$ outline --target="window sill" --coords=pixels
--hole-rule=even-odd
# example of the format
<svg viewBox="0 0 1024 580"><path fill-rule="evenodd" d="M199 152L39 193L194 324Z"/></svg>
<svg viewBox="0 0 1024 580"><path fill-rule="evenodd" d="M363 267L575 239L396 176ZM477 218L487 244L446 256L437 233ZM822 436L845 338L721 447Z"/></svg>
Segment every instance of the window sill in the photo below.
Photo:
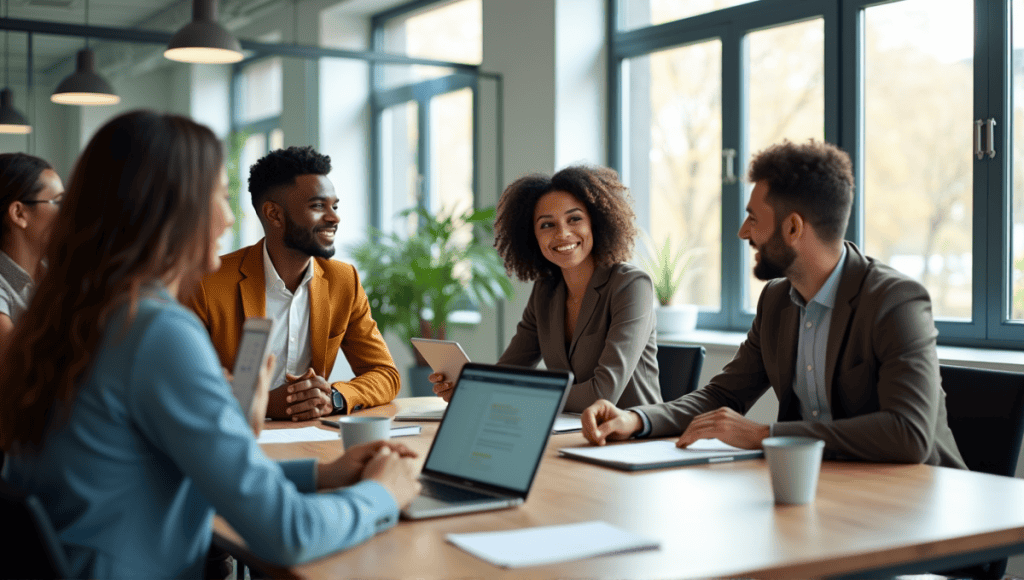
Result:
<svg viewBox="0 0 1024 580"><path fill-rule="evenodd" d="M939 345L937 349L940 363L954 365L976 367L1017 372L1024 372L1024 351L958 347ZM725 354L731 357L747 335L743 332L735 332L704 330L697 330L684 334L661 334L658 338L658 343L669 344L684 344L705 346L709 353Z"/></svg>

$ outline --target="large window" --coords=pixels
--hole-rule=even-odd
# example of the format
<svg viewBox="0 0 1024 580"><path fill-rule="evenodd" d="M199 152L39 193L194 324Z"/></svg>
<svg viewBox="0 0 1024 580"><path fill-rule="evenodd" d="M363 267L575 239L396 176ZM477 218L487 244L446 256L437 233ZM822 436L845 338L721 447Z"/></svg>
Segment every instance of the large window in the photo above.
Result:
<svg viewBox="0 0 1024 580"><path fill-rule="evenodd" d="M941 343L1022 348L1024 336L1024 172L1015 163L1024 132L1024 0L617 0L611 56L613 117L610 156L636 194L649 200L649 215L638 216L655 241L703 248L702 273L680 297L701 306L701 327L745 331L763 284L751 277L752 258L746 244L735 238L751 186L742 179L754 153L785 138L799 143L812 138L836 143L852 155L857 181L855 207L847 237L871 255L923 283L930 293Z"/></svg>
<svg viewBox="0 0 1024 580"><path fill-rule="evenodd" d="M252 204L248 188L248 168L270 151L283 148L283 132L280 127L280 117L282 109L282 59L278 57L264 57L235 65L232 94L232 133L228 141L227 156L231 194L231 203L235 216L235 222L231 230L226 232L220 241L220 250L225 253L254 243L263 237L263 230Z"/></svg>
<svg viewBox="0 0 1024 580"><path fill-rule="evenodd" d="M476 76L449 68L424 65L374 65L373 70L373 99L376 162L374 226L387 230L415 227L415 222L397 220L396 213L418 205L436 213L468 209L474 205L475 170L474 165L475 134L474 115L477 85ZM452 2L414 3L377 16L373 19L374 47L385 52L420 58L479 64L482 50L481 0L458 0Z"/></svg>

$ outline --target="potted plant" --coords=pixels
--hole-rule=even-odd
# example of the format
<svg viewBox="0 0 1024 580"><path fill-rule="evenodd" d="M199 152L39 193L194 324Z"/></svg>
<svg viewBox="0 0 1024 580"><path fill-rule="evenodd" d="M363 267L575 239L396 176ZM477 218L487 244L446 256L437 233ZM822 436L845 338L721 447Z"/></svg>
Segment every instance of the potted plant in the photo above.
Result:
<svg viewBox="0 0 1024 580"><path fill-rule="evenodd" d="M692 304L672 304L679 289L699 270L693 263L702 252L700 248L673 248L670 240L666 238L663 244L658 248L654 248L653 242L648 238L647 244L649 257L642 261L643 266L651 276L657 301L659 305L656 310L657 331L661 334L676 334L690 332L696 327L698 307Z"/></svg>
<svg viewBox="0 0 1024 580"><path fill-rule="evenodd" d="M414 216L416 227L405 236L398 232L387 234L373 228L368 239L351 247L349 252L360 272L374 318L382 332L393 332L411 349L411 337L445 339L452 314L467 300L478 305L489 305L512 294L512 286L499 256L488 241L493 231L494 207L477 210L471 208L461 212L441 210L436 216L420 206L399 212L403 223L414 223L409 218ZM429 368L413 349L419 368L410 372L411 392L415 396L432 394L428 380Z"/></svg>

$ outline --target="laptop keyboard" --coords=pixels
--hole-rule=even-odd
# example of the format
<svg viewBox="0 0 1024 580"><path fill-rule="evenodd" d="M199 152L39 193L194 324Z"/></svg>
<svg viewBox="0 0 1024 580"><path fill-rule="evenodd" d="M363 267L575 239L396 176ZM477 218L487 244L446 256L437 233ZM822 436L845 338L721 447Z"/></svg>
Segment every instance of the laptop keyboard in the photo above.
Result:
<svg viewBox="0 0 1024 580"><path fill-rule="evenodd" d="M494 496L484 494L447 485L440 483L427 480L421 480L422 486L421 495L435 499L448 502L460 502L485 499L494 499Z"/></svg>

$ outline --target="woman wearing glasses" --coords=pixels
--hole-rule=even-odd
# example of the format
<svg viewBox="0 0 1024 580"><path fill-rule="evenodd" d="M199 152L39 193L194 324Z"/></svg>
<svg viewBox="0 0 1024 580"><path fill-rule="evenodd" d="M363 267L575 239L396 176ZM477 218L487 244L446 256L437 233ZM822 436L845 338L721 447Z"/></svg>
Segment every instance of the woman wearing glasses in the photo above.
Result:
<svg viewBox="0 0 1024 580"><path fill-rule="evenodd" d="M48 268L0 363L0 447L8 453L2 476L9 484L38 496L53 523L75 578L201 578L214 511L225 518L258 556L278 565L298 564L356 544L397 523L398 509L419 492L407 448L397 443L381 441L351 447L336 461L299 460L279 463L267 459L252 434L263 422L273 359L268 356L258 380L256 401L247 416L232 395L205 327L179 300L194 288L201 276L218 268L216 241L232 222L221 146L211 130L184 117L140 111L114 118L98 131L77 161L47 254Z"/></svg>
<svg viewBox="0 0 1024 580"><path fill-rule="evenodd" d="M64 188L60 178L49 163L37 157L21 153L0 154L0 208L2 212L0 219L0 349L7 343L14 326L27 307L36 283L41 279L44 269L42 260L63 195Z"/></svg>

